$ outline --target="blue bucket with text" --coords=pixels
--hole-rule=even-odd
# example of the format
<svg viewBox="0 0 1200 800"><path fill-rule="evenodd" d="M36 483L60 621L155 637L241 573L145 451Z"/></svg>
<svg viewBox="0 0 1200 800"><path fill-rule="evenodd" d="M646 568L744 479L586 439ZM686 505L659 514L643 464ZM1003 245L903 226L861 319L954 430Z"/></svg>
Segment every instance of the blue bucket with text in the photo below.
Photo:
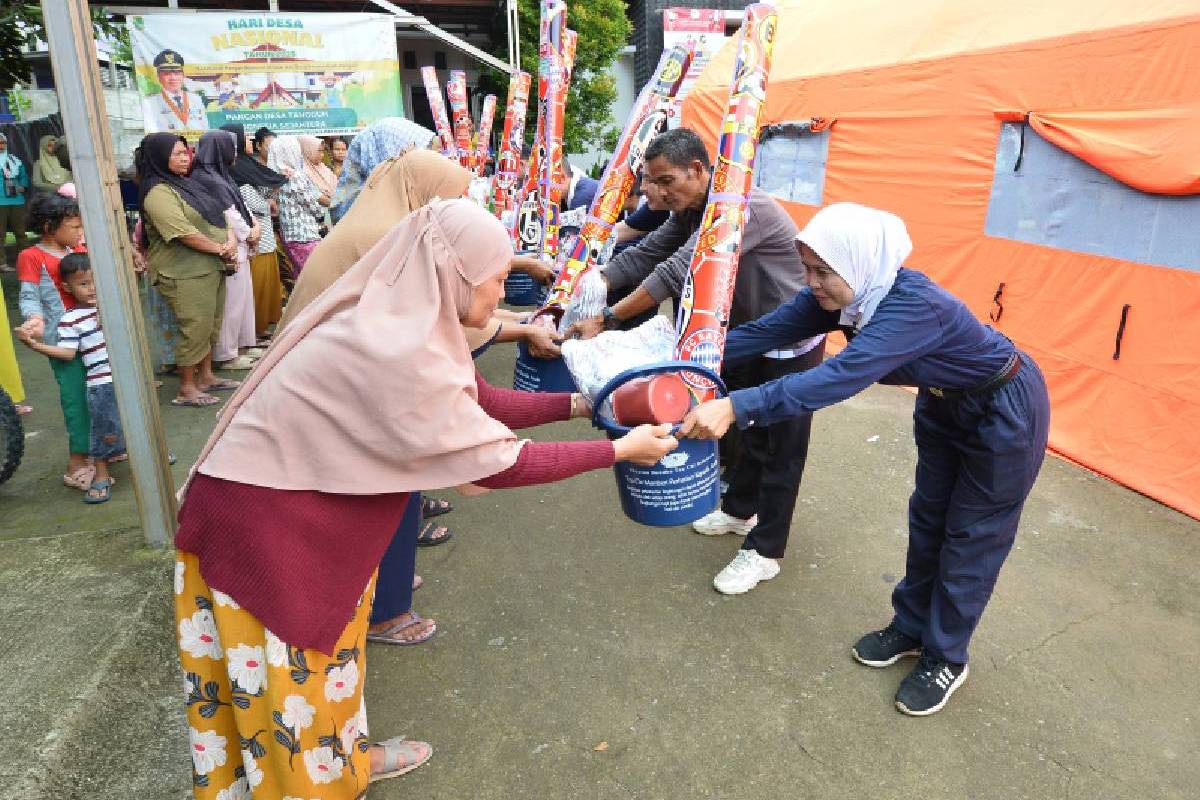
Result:
<svg viewBox="0 0 1200 800"><path fill-rule="evenodd" d="M538 358L531 355L526 342L518 342L518 351L514 373L514 389L531 392L576 392L577 388L564 359L560 357L549 359Z"/></svg>
<svg viewBox="0 0 1200 800"><path fill-rule="evenodd" d="M504 303L513 306L542 306L548 294L548 288L543 284L536 281L528 273L512 271L504 281Z"/></svg>
<svg viewBox="0 0 1200 800"><path fill-rule="evenodd" d="M577 392L576 384L562 356L551 359L536 358L530 353L526 342L522 341L518 343L518 350L514 372L514 389L531 392ZM563 309L557 307L541 308L532 314L530 319L542 316L552 316L557 324L563 313Z"/></svg>
<svg viewBox="0 0 1200 800"><path fill-rule="evenodd" d="M689 524L715 510L720 504L720 472L717 440L680 439L677 449L666 455L656 464L646 467L631 463L617 463L614 469L623 512L633 521L649 526L671 527ZM615 441L632 429L600 416L600 410L611 393L630 380L650 375L675 372L689 372L701 375L714 382L723 397L727 390L718 375L710 369L691 361L672 361L627 370L617 375L602 388L594 401L593 424Z"/></svg>

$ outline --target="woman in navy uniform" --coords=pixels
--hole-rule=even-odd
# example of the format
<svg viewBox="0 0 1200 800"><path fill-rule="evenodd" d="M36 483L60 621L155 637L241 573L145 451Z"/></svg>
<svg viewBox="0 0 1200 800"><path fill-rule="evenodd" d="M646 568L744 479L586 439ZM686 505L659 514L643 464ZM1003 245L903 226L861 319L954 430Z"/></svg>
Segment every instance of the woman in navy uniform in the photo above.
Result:
<svg viewBox="0 0 1200 800"><path fill-rule="evenodd" d="M736 362L808 337L840 329L847 333L848 347L819 366L699 405L684 422L680 433L696 438L720 438L734 421L742 429L816 411L852 396L876 382L920 387L913 416L918 457L915 488L909 504L909 543L905 575L893 591L894 618L886 628L865 635L853 646L852 655L866 666L885 667L910 654L921 658L897 690L896 705L903 713L920 716L938 712L967 677L968 645L1015 538L1021 510L1043 462L1050 413L1046 384L1036 363L999 332L978 322L963 303L919 272L901 267L912 246L903 221L890 213L844 202L821 209L796 239L810 285L777 310L728 333L725 361Z"/></svg>

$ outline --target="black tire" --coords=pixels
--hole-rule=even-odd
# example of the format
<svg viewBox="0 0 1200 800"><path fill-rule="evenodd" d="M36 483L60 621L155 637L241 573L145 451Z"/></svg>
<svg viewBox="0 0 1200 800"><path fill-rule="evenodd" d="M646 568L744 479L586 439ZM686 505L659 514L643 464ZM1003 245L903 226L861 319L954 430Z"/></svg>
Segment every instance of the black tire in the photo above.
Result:
<svg viewBox="0 0 1200 800"><path fill-rule="evenodd" d="M24 435L23 424L14 404L9 396L4 390L0 388L0 483L7 481L19 466L24 452Z"/></svg>

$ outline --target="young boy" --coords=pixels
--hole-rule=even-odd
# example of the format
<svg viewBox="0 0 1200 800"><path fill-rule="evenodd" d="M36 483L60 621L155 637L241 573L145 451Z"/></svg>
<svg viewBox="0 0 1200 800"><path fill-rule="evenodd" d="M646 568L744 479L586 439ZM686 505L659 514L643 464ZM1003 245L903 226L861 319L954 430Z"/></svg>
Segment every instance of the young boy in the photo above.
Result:
<svg viewBox="0 0 1200 800"><path fill-rule="evenodd" d="M56 359L71 360L80 354L86 373L86 392L90 423L90 438L89 453L95 468L95 476L82 501L90 505L109 501L114 480L108 470L109 462L125 453L125 449L105 340L96 303L96 291L87 254L73 253L64 257L59 264L59 276L63 286L74 299L76 306L62 315L57 328L57 345L45 344L23 328L16 329L21 341L35 351Z"/></svg>

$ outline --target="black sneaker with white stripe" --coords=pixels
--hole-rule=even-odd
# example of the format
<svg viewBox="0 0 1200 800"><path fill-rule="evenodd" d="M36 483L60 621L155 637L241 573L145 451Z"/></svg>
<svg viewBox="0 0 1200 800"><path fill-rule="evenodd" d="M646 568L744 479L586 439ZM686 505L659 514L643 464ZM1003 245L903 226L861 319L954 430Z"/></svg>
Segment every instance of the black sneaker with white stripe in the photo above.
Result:
<svg viewBox="0 0 1200 800"><path fill-rule="evenodd" d="M903 713L913 716L923 716L935 713L943 708L951 696L965 681L969 672L968 664L956 664L942 660L923 651L919 662L901 684L895 696L896 706Z"/></svg>
<svg viewBox="0 0 1200 800"><path fill-rule="evenodd" d="M886 667L907 656L918 656L921 651L921 642L899 631L892 623L883 629L866 634L852 647L852 656L862 664L873 667Z"/></svg>

